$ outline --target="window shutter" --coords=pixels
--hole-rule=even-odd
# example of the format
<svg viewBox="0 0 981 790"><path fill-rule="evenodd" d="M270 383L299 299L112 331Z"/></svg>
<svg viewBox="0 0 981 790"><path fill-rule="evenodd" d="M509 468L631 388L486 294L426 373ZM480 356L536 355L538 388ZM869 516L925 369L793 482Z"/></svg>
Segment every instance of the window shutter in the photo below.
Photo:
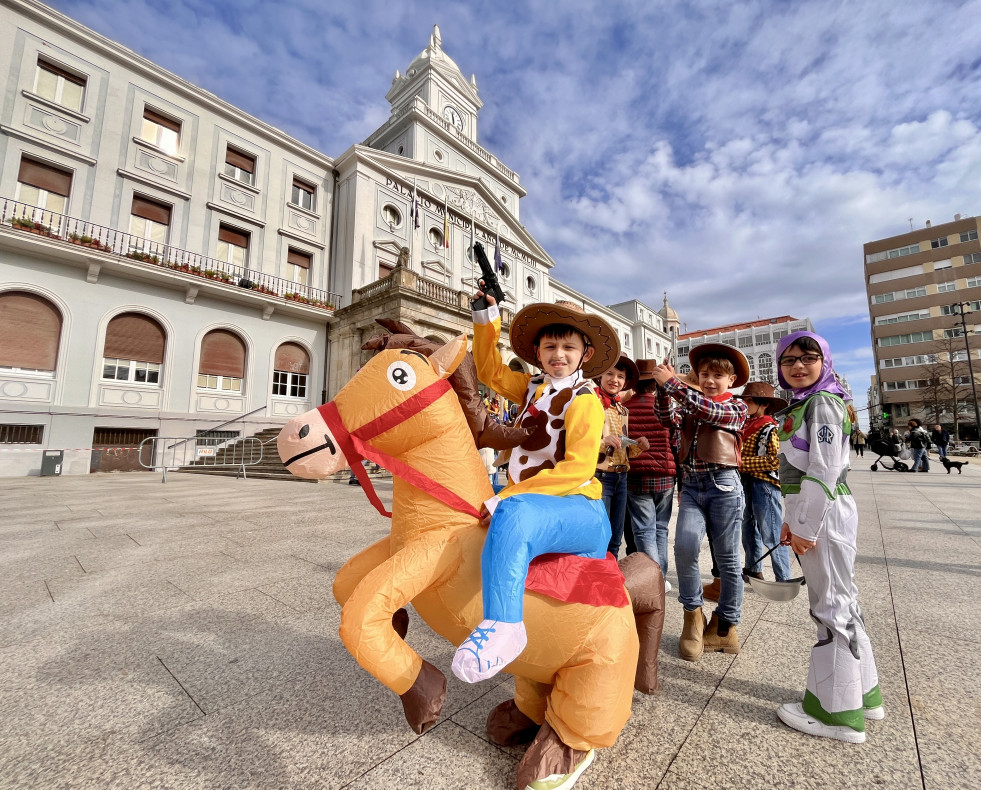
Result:
<svg viewBox="0 0 981 790"><path fill-rule="evenodd" d="M85 78L67 71L45 60L38 58L38 66L42 69L59 76L63 77L65 80L81 86L85 86L86 82Z"/></svg>
<svg viewBox="0 0 981 790"><path fill-rule="evenodd" d="M304 374L308 374L310 366L309 357L305 349L295 343L284 343L277 348L274 368L278 371L283 371Z"/></svg>
<svg viewBox="0 0 981 790"><path fill-rule="evenodd" d="M56 368L62 322L60 313L56 307L44 298L24 292L7 292L0 295L0 366L4 366L52 371Z"/></svg>
<svg viewBox="0 0 981 790"><path fill-rule="evenodd" d="M293 265L306 269L311 268L312 255L301 252L292 248L289 248L288 253L287 263Z"/></svg>
<svg viewBox="0 0 981 790"><path fill-rule="evenodd" d="M159 364L163 362L165 343L165 334L161 326L154 320L148 316L136 313L124 313L112 319L107 329L104 352L104 357L139 361Z"/></svg>
<svg viewBox="0 0 981 790"><path fill-rule="evenodd" d="M223 224L219 228L218 240L223 241L241 248L248 248L249 240L249 234L229 227Z"/></svg>
<svg viewBox="0 0 981 790"><path fill-rule="evenodd" d="M68 172L26 157L22 157L18 177L19 182L66 197L70 195L72 175Z"/></svg>
<svg viewBox="0 0 981 790"><path fill-rule="evenodd" d="M176 133L180 133L181 127L180 122L166 117L145 106L143 115L144 119L148 120L158 125L171 130Z"/></svg>
<svg viewBox="0 0 981 790"><path fill-rule="evenodd" d="M295 177L293 179L293 186L306 192L313 194L315 191L315 187Z"/></svg>
<svg viewBox="0 0 981 790"><path fill-rule="evenodd" d="M150 220L156 223L169 226L171 217L171 206L153 201L134 194L131 212L135 216Z"/></svg>
<svg viewBox="0 0 981 790"><path fill-rule="evenodd" d="M244 343L238 336L228 330L214 330L206 335L202 342L199 374L224 376L244 378L246 351Z"/></svg>
<svg viewBox="0 0 981 790"><path fill-rule="evenodd" d="M251 174L255 169L255 158L240 152L228 146L226 150L226 163L231 165Z"/></svg>

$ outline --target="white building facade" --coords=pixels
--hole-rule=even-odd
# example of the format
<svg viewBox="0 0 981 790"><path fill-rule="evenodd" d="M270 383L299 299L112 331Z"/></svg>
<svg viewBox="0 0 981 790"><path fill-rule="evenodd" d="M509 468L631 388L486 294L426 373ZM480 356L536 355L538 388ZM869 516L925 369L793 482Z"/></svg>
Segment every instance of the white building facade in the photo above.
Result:
<svg viewBox="0 0 981 790"><path fill-rule="evenodd" d="M605 308L551 278L554 262L519 221L519 201L526 193L517 174L477 143L479 99L475 78L466 79L442 48L439 30L388 92L393 114L378 131L334 160L33 0L10 0L0 9L0 75L6 88L0 119L0 421L0 475L38 474L43 449L64 449L64 473L138 466L134 452L108 453L109 446L134 447L143 436L188 437L211 431L244 436L280 423L334 395L367 358L360 345L381 330L374 319L392 318L439 342L472 330L468 300L479 274L469 253L471 239L481 242L492 261L497 243L501 249L505 331L514 312L528 302L570 300L600 312L618 329L626 354L639 358L671 347L678 317L667 306L657 313L636 301ZM525 369L504 340L502 354L513 367Z"/></svg>

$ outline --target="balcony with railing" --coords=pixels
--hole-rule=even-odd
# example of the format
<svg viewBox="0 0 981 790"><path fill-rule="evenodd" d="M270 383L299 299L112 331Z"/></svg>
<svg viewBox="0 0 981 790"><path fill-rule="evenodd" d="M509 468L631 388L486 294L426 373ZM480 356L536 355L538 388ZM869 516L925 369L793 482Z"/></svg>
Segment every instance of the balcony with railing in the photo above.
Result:
<svg viewBox="0 0 981 790"><path fill-rule="evenodd" d="M332 312L341 305L341 296L331 292L179 248L171 245L4 198L0 207L0 225L68 245L76 245L122 259L127 263L151 269L168 269L180 274L202 277L228 289L245 289L273 298Z"/></svg>

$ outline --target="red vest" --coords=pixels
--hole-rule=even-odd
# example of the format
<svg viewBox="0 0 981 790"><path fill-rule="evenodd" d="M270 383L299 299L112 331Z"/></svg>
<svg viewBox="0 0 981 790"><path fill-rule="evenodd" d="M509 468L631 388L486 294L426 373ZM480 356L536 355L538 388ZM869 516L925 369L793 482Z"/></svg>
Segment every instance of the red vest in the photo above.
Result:
<svg viewBox="0 0 981 790"><path fill-rule="evenodd" d="M624 404L629 411L629 437L635 439L645 436L651 444L650 449L630 459L629 476L675 477L677 472L674 455L670 443L670 431L660 421L655 410L655 393L646 393L641 395L636 395Z"/></svg>

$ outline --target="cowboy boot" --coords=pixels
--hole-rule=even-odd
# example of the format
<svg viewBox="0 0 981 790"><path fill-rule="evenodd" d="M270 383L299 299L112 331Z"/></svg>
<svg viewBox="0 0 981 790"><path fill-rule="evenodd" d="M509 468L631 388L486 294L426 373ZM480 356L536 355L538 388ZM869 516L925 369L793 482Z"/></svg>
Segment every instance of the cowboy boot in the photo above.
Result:
<svg viewBox="0 0 981 790"><path fill-rule="evenodd" d="M719 577L715 577L711 583L703 585L703 598L712 601L718 601L721 594L721 581Z"/></svg>
<svg viewBox="0 0 981 790"><path fill-rule="evenodd" d="M704 634L703 646L706 652L722 652L728 654L739 654L740 648L736 626L718 615L713 613Z"/></svg>
<svg viewBox="0 0 981 790"><path fill-rule="evenodd" d="M703 611L701 607L691 611L684 611L684 625L679 644L679 654L682 659L693 662L698 660L703 651L703 636L706 623Z"/></svg>
<svg viewBox="0 0 981 790"><path fill-rule="evenodd" d="M511 699L495 707L488 716L486 727L489 740L496 745L505 747L518 746L533 742L541 726L519 710L514 699Z"/></svg>
<svg viewBox="0 0 981 790"><path fill-rule="evenodd" d="M546 721L541 727L536 737L517 766L517 790L550 790L554 788L570 789L580 775L591 763L595 754L594 750L585 751L574 749L561 741Z"/></svg>

